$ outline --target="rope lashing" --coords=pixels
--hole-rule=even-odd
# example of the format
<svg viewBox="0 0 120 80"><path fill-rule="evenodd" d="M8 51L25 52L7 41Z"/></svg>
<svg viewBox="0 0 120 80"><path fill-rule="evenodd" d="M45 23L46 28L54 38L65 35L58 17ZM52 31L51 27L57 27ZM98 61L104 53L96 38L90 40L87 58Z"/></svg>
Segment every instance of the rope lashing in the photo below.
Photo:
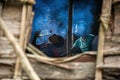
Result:
<svg viewBox="0 0 120 80"><path fill-rule="evenodd" d="M109 27L110 16L109 15L105 16L101 15L100 19L103 26L106 31Z"/></svg>

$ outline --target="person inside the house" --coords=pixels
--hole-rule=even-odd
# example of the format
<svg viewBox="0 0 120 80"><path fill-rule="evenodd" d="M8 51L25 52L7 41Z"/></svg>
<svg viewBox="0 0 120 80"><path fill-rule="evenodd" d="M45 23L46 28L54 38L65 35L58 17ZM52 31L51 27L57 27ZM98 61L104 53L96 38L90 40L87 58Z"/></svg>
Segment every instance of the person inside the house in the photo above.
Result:
<svg viewBox="0 0 120 80"><path fill-rule="evenodd" d="M98 32L99 28L94 29L97 31L93 31L89 34L85 35L84 34L82 35L75 41L71 50L72 53L81 53L87 51L97 51L98 45ZM87 30L82 30L85 31Z"/></svg>
<svg viewBox="0 0 120 80"><path fill-rule="evenodd" d="M92 51L92 42L95 36L92 34L91 33L91 27L87 26L86 27L86 23L84 24L80 23L79 25L78 23L79 29L79 33L78 31L79 38L76 40L75 41L73 44L73 46L71 50L71 51L75 51L79 53L87 51ZM81 24L82 24L82 25L81 26Z"/></svg>
<svg viewBox="0 0 120 80"><path fill-rule="evenodd" d="M36 44L36 40L38 36L39 38L40 31L39 31L35 33L34 38L32 42L33 45L45 53L47 56L52 57L61 57L65 56L65 51L63 47L64 45L64 38L62 36L55 34L51 35L48 39L49 41L45 43L39 44L41 45Z"/></svg>
<svg viewBox="0 0 120 80"><path fill-rule="evenodd" d="M92 34L87 34L89 35L82 36L75 41L73 45L73 48L72 49L76 48L77 49L81 49L78 51L83 52L88 51L92 51L92 42L94 38L94 35Z"/></svg>

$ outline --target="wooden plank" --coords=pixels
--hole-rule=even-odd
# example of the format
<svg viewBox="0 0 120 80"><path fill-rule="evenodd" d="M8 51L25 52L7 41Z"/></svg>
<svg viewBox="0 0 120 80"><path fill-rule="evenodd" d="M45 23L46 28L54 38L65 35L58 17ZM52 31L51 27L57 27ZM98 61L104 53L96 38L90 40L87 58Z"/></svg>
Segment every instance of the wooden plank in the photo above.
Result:
<svg viewBox="0 0 120 80"><path fill-rule="evenodd" d="M3 78L12 78L13 74L13 68L10 66L6 66L2 64L2 66L0 63L0 79Z"/></svg>
<svg viewBox="0 0 120 80"><path fill-rule="evenodd" d="M4 49L2 50L9 49L13 49L13 46L9 44L10 45L6 45L6 42L5 44L3 43L1 44L0 45L0 50Z"/></svg>
<svg viewBox="0 0 120 80"><path fill-rule="evenodd" d="M116 48L111 48L111 51L109 51L109 53L107 53L107 55L109 55L109 56L106 56L104 57L104 65L99 65L98 68L101 68L101 69L109 69L110 70L110 69L116 69L116 70L119 70L120 69L120 65L119 64L120 64L120 56L118 55L117 54L120 54L120 47L118 46ZM105 55L106 55L106 52L105 52ZM114 44L112 46L114 46ZM115 54L116 54L116 57ZM113 74L114 75L114 73ZM119 44L118 44L119 45ZM108 45L109 46L109 45ZM107 51L107 50L106 51ZM112 76L111 77L112 77Z"/></svg>
<svg viewBox="0 0 120 80"><path fill-rule="evenodd" d="M13 66L15 64L16 58L12 57L12 58L7 57L9 58L2 58L4 57L0 58L0 64L11 65Z"/></svg>
<svg viewBox="0 0 120 80"><path fill-rule="evenodd" d="M114 15L115 13L115 19L114 24L115 22L114 27L115 25L114 34L120 34L120 30L119 32L120 26L120 6L117 8L116 6L115 10Z"/></svg>
<svg viewBox="0 0 120 80"><path fill-rule="evenodd" d="M14 49L0 49L0 55L9 55L14 52Z"/></svg>
<svg viewBox="0 0 120 80"><path fill-rule="evenodd" d="M8 21L6 20L5 22L8 27L8 28L13 35L17 37L19 37L20 33L20 26L19 28L20 23L13 21ZM13 25L13 23L14 23L14 24Z"/></svg>
<svg viewBox="0 0 120 80"><path fill-rule="evenodd" d="M8 42L9 43L8 39L6 37L2 36L0 39L0 41L4 43L5 41L5 43ZM19 39L15 38L16 42L18 42L18 40Z"/></svg>
<svg viewBox="0 0 120 80"><path fill-rule="evenodd" d="M66 63L64 64L71 66L69 67L73 67L73 70L67 70L53 66L41 63L35 61L31 61L32 64L35 70L39 75L42 79L51 79L55 80L53 79L57 80L55 79L60 80L94 80L94 76L95 64L91 62L78 62L70 63Z"/></svg>
<svg viewBox="0 0 120 80"><path fill-rule="evenodd" d="M4 20L5 21L10 21L13 25L16 24L17 22L20 23L21 21L21 6L17 6L5 5L3 9L3 12L2 17ZM10 26L9 24L8 28ZM8 14L9 14L9 15L8 16ZM15 24L13 24L13 23L14 23ZM12 26L12 25L11 24L11 26ZM17 26L16 25L16 27L17 27ZM20 27L20 26L19 25L19 27Z"/></svg>

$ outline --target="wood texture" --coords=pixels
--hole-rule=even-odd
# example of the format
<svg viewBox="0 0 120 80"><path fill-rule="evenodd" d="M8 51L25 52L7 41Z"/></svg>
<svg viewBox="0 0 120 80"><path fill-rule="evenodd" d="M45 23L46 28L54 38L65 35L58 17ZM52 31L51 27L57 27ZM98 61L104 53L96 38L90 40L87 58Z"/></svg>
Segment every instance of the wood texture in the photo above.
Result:
<svg viewBox="0 0 120 80"><path fill-rule="evenodd" d="M99 35L98 49L97 59L96 64L96 66L101 65L103 65L103 56L104 58L103 53L104 48L105 34L105 30L107 30L109 21L110 19L111 14L112 0L103 0L102 13L101 17L101 21ZM102 80L102 70L96 67L95 80Z"/></svg>
<svg viewBox="0 0 120 80"><path fill-rule="evenodd" d="M22 67L26 72L31 79L34 80L40 80L36 73L31 66L30 62L29 61L26 57L24 53L19 45L15 40L14 36L10 33L2 19L0 17L0 26L2 30L3 30L6 35L6 36L14 47L14 48L16 51L18 57L19 57L21 61Z"/></svg>
<svg viewBox="0 0 120 80"><path fill-rule="evenodd" d="M20 6L12 6L5 4L7 5L4 5L2 12L3 10L2 15L2 17L4 20L7 26L7 27L10 31L15 37L17 42L18 42L18 38L20 33L20 25L19 27L20 23L21 18L20 20L21 13L21 9ZM15 56L15 50L14 52L13 48L7 38L6 38L4 33L2 32L4 31L1 31L0 42L0 46L1 44L0 49L0 55L2 55L6 56L4 55L9 56Z"/></svg>
<svg viewBox="0 0 120 80"><path fill-rule="evenodd" d="M39 62L33 61L30 62L32 63L35 70L39 75L41 78L46 79L51 79L55 80L53 79L57 80L55 79L60 80L94 80L94 76L95 64L91 62L89 62L83 63L85 62L81 63L83 62L79 63L66 63L66 65L68 65L74 69L70 70L67 70L60 68L50 65L44 64Z"/></svg>
<svg viewBox="0 0 120 80"><path fill-rule="evenodd" d="M2 3L0 3L0 16L1 18L2 10Z"/></svg>
<svg viewBox="0 0 120 80"><path fill-rule="evenodd" d="M27 5L23 4L22 13L21 22L20 33L20 37L19 42L20 46L23 50L24 52L24 44L25 36L26 22L27 9ZM19 58L17 58L15 68L14 79L16 80L20 80L21 76L22 72L21 74L21 66Z"/></svg>

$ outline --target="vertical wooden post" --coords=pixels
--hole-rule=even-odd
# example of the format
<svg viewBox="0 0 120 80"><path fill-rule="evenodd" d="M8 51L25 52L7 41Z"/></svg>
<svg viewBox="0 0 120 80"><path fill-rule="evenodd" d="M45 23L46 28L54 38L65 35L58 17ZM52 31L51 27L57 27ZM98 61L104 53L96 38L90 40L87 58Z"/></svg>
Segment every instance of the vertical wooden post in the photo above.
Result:
<svg viewBox="0 0 120 80"><path fill-rule="evenodd" d="M72 46L72 12L73 4L73 0L69 0L69 9L68 22L68 27L67 40L67 48L66 46L67 50L66 48L67 51L65 52L70 53L70 50Z"/></svg>
<svg viewBox="0 0 120 80"><path fill-rule="evenodd" d="M104 44L105 36L105 32L102 24L100 24L99 37L98 50L97 57L96 66L101 65L103 65L103 52ZM96 69L95 80L102 80L102 70L97 68Z"/></svg>
<svg viewBox="0 0 120 80"><path fill-rule="evenodd" d="M31 33L32 28L32 24L33 16L34 15L32 11L32 5L28 5L27 11L27 15L26 22L27 20L26 25L26 32L24 44L24 48L26 48L27 44L29 41Z"/></svg>
<svg viewBox="0 0 120 80"><path fill-rule="evenodd" d="M96 68L100 65L103 65L103 59L104 55L103 52L104 48L105 34L105 30L107 30L110 18L111 14L112 0L103 0L102 13L101 17L101 21L99 33L99 37L98 50L97 56L96 67L95 80L102 80L102 71L100 68Z"/></svg>
<svg viewBox="0 0 120 80"><path fill-rule="evenodd" d="M20 30L20 36L19 43L22 49L24 50L24 45L25 35L26 21L27 5L25 4L23 4L22 11L21 23ZM21 78L21 67L19 58L17 58L15 67L14 78L16 80L20 80Z"/></svg>

